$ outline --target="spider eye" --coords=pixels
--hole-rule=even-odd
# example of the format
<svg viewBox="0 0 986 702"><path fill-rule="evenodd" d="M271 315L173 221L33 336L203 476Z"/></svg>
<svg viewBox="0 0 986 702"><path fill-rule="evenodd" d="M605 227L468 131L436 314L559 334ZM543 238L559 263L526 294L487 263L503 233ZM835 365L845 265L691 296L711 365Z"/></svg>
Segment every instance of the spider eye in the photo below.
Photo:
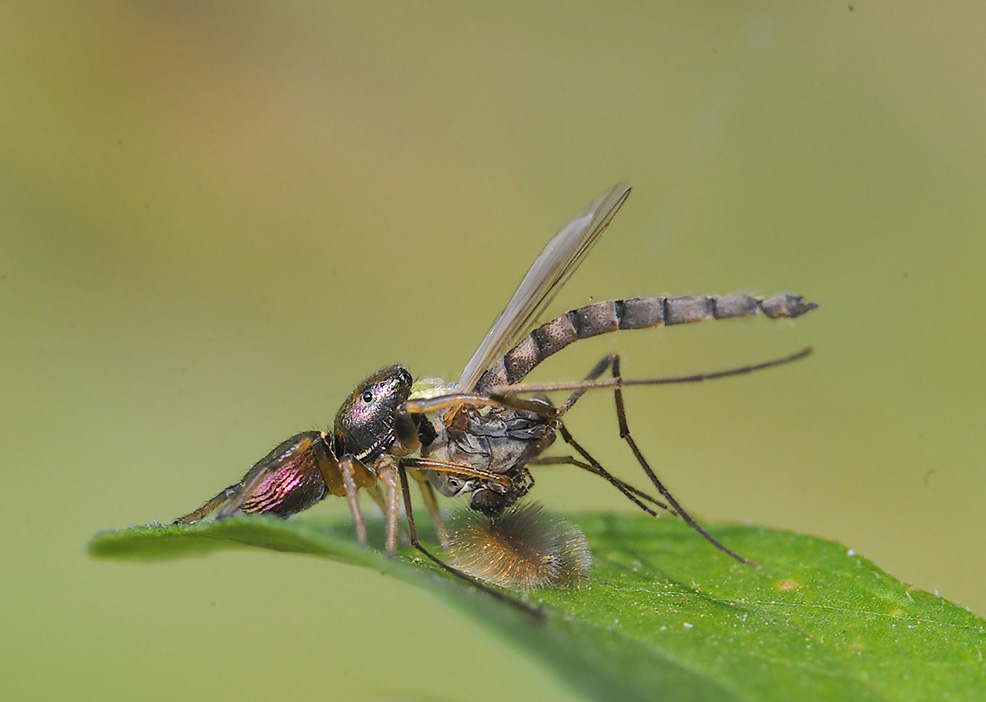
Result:
<svg viewBox="0 0 986 702"><path fill-rule="evenodd" d="M373 391L366 390L362 393L361 398L365 403L369 403L373 401L374 397Z"/></svg>

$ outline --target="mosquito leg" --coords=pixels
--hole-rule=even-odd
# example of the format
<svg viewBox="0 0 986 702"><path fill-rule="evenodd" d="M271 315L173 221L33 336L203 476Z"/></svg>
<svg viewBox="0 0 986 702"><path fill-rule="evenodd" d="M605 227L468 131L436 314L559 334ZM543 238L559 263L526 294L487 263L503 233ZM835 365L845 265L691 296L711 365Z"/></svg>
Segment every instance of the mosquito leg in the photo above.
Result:
<svg viewBox="0 0 986 702"><path fill-rule="evenodd" d="M711 544L739 562L755 567L760 567L757 563L741 556L725 546L703 528L686 512L658 478L637 446L630 433L627 421L623 397L621 388L617 386L614 390L620 437L626 441L638 462L658 491L685 522ZM620 360L618 355L613 354L609 357L612 365L612 373L615 380L621 378L620 369Z"/></svg>
<svg viewBox="0 0 986 702"><path fill-rule="evenodd" d="M431 518L438 539L444 550L449 550L449 539L447 529L440 511L433 487L427 477L419 471L412 468L410 470L411 477L417 481L420 487L422 498Z"/></svg>
<svg viewBox="0 0 986 702"><path fill-rule="evenodd" d="M592 381L598 379L605 371L611 367L618 368L618 356L615 354L609 354L599 361L585 378L584 381ZM577 390L571 394L566 402L557 409L557 416L560 417L567 413L580 398L584 394L585 390ZM614 370L614 377L618 379L622 379L617 375ZM620 392L617 386L617 392Z"/></svg>
<svg viewBox="0 0 986 702"><path fill-rule="evenodd" d="M512 606L520 611L537 619L543 619L545 615L544 611L491 588L450 565L428 551L419 541L414 520L409 487L405 468L399 463L397 469L399 477L411 543L419 551L435 564L452 575L468 583L472 586L498 600Z"/></svg>
<svg viewBox="0 0 986 702"><path fill-rule="evenodd" d="M454 475L460 475L489 481L506 488L512 487L512 478L504 473L499 473L495 471L472 466L431 459L408 457L401 460L401 464L405 467L426 471L442 472Z"/></svg>
<svg viewBox="0 0 986 702"><path fill-rule="evenodd" d="M583 464L572 459L572 464L583 468L603 478L619 490L630 500L646 513L656 518L660 516L637 498L642 498L669 512L676 513L673 509L617 478L610 473L579 444L575 440L562 423L558 422L558 429L563 439L577 451L589 464ZM611 367L618 366L618 355L610 354L603 358L594 366L584 380L589 381L595 380ZM570 410L581 397L586 390L578 390L573 392L565 403L553 411L558 419Z"/></svg>
<svg viewBox="0 0 986 702"><path fill-rule="evenodd" d="M564 440L592 466L590 471L602 477L619 490L628 499L649 515L657 519L660 515L641 501L633 492L628 485L611 474L578 443L563 425L559 425L559 432Z"/></svg>
<svg viewBox="0 0 986 702"><path fill-rule="evenodd" d="M207 502L201 507L190 513L173 521L172 525L195 523L207 517L243 488L242 483L238 483L225 489Z"/></svg>
<svg viewBox="0 0 986 702"><path fill-rule="evenodd" d="M540 393L549 393L565 391L578 391L579 397L584 391L643 385L651 386L694 383L748 374L788 364L805 358L812 353L812 347L806 347L800 351L783 357L760 363L711 372L688 375L651 378L631 378L615 377L607 380L591 379L575 382L501 384L489 386L489 396L495 398L513 397L521 394Z"/></svg>
<svg viewBox="0 0 986 702"><path fill-rule="evenodd" d="M356 469L354 465L355 460L350 456L343 456L339 461L339 466L346 498L349 505L356 532L357 541L362 545L367 545L367 534L365 522L358 501L358 488L355 478Z"/></svg>
<svg viewBox="0 0 986 702"><path fill-rule="evenodd" d="M598 476L608 480L612 478L612 484L622 491L621 486L634 495L673 515L677 515L667 504L638 489L632 485L604 471L600 472L597 467L589 463L579 460L572 456L540 456L529 461L527 465L572 465Z"/></svg>

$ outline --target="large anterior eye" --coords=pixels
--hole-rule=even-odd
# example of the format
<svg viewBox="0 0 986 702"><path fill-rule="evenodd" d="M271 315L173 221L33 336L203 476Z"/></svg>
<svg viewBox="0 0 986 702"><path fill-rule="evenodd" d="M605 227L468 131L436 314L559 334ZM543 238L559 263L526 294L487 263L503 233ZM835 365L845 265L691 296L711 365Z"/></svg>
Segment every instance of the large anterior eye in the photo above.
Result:
<svg viewBox="0 0 986 702"><path fill-rule="evenodd" d="M361 398L365 403L369 403L373 401L374 395L372 391L368 389L363 391Z"/></svg>

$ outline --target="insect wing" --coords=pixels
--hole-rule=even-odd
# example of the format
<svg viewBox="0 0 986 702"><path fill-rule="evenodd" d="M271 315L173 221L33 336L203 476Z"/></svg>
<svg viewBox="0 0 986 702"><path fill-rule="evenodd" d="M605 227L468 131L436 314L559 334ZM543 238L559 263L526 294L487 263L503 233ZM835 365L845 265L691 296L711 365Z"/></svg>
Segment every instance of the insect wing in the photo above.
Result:
<svg viewBox="0 0 986 702"><path fill-rule="evenodd" d="M473 390L484 372L530 331L540 315L589 252L630 193L630 183L618 184L592 202L587 208L564 226L548 243L535 260L516 291L467 364L458 382L458 387L464 391Z"/></svg>

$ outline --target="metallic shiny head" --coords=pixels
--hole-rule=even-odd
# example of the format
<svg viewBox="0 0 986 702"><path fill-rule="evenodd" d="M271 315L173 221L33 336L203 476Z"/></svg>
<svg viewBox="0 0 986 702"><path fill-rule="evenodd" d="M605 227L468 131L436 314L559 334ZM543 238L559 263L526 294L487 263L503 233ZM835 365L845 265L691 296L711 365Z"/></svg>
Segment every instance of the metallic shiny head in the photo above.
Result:
<svg viewBox="0 0 986 702"><path fill-rule="evenodd" d="M412 383L412 376L403 366L394 365L379 370L359 384L339 409L334 422L334 435L336 452L338 456L350 455L361 461L374 458L385 451L395 441L394 417L397 409L408 399Z"/></svg>

